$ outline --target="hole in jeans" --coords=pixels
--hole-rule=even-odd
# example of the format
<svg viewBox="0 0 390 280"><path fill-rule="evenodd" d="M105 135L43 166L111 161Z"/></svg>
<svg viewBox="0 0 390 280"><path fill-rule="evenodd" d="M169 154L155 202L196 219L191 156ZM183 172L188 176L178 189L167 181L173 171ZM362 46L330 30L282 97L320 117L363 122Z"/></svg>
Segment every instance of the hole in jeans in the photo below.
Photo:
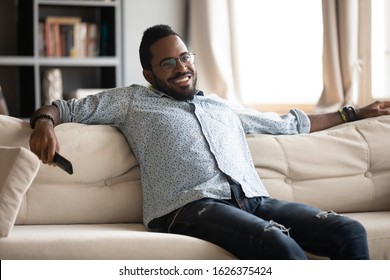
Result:
<svg viewBox="0 0 390 280"><path fill-rule="evenodd" d="M315 217L319 219L325 219L330 215L336 215L340 216L341 215L332 210L327 210L329 211L322 211L318 213Z"/></svg>
<svg viewBox="0 0 390 280"><path fill-rule="evenodd" d="M283 225L276 222L272 220L270 220L268 225L266 226L264 230L266 231L270 231L274 229L280 230L288 236L290 236L289 232L290 228L287 228Z"/></svg>

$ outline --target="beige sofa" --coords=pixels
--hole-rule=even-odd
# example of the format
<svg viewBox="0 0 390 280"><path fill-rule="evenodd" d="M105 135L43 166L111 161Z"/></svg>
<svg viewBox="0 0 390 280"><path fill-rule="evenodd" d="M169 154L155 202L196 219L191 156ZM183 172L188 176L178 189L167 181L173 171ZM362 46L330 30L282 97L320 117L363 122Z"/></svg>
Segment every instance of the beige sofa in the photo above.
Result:
<svg viewBox="0 0 390 280"><path fill-rule="evenodd" d="M114 127L97 125L63 124L55 127L61 146L61 154L73 162L74 175L69 175L59 168L42 165L28 149L28 142L31 131L28 123L12 117L0 116L0 259L234 259L235 257L221 248L205 241L185 236L149 232L142 223L142 195L138 164L120 132ZM342 213L360 221L367 228L371 258L376 259L390 259L390 117L380 117L339 126L328 130L307 135L287 136L251 135L247 137L256 167L272 196L284 199L302 202Z"/></svg>

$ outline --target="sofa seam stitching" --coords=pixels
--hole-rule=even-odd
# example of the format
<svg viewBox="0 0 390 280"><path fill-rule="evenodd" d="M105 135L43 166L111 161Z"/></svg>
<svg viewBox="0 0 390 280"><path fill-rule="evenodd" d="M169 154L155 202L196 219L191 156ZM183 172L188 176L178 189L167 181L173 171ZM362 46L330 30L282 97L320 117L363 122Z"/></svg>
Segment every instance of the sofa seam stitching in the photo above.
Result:
<svg viewBox="0 0 390 280"><path fill-rule="evenodd" d="M358 136L360 137L365 148L366 152L367 159L366 172L370 170L371 164L371 153L369 145L367 140L359 129L361 128L359 126L355 126L355 131L356 131ZM376 196L375 187L372 178L367 178L367 176L363 175L364 176L368 179L369 179L372 192L371 198L369 206L369 209L372 209L372 205L374 200Z"/></svg>
<svg viewBox="0 0 390 280"><path fill-rule="evenodd" d="M285 164L286 168L286 178L290 178L292 179L290 175L291 175L291 171L290 168L289 163L286 152L280 140L279 141L279 137L274 137L275 140L278 144L279 145L283 155L283 160ZM289 186L290 193L293 201L295 201L295 193L294 193L292 185L293 182L291 182L291 184L287 184L286 180L285 183L285 184Z"/></svg>

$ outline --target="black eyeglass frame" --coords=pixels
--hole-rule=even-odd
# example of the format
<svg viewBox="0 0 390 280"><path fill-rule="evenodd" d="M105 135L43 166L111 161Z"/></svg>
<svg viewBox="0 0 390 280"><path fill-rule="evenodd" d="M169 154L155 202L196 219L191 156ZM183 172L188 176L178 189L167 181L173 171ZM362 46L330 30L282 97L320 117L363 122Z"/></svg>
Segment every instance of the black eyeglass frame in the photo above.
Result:
<svg viewBox="0 0 390 280"><path fill-rule="evenodd" d="M182 65L187 66L193 65L195 61L195 54L193 53L187 52L182 54L177 58L172 57L164 59L157 65L155 66L158 66L163 70L167 72L170 72L177 68L177 63L178 59Z"/></svg>

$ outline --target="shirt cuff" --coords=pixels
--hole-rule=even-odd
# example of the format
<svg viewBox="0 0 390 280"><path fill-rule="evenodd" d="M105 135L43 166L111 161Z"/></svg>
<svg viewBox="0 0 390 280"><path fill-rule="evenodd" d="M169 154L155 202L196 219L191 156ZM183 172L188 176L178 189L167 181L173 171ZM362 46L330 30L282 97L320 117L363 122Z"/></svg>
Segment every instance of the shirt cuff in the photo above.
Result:
<svg viewBox="0 0 390 280"><path fill-rule="evenodd" d="M311 124L310 120L306 113L299 109L291 109L289 113L295 116L297 121L297 127L298 133L302 134L310 132Z"/></svg>
<svg viewBox="0 0 390 280"><path fill-rule="evenodd" d="M56 106L58 108L60 115L60 123L72 122L71 121L71 116L69 107L66 101L64 100L57 100L52 102L52 105Z"/></svg>

